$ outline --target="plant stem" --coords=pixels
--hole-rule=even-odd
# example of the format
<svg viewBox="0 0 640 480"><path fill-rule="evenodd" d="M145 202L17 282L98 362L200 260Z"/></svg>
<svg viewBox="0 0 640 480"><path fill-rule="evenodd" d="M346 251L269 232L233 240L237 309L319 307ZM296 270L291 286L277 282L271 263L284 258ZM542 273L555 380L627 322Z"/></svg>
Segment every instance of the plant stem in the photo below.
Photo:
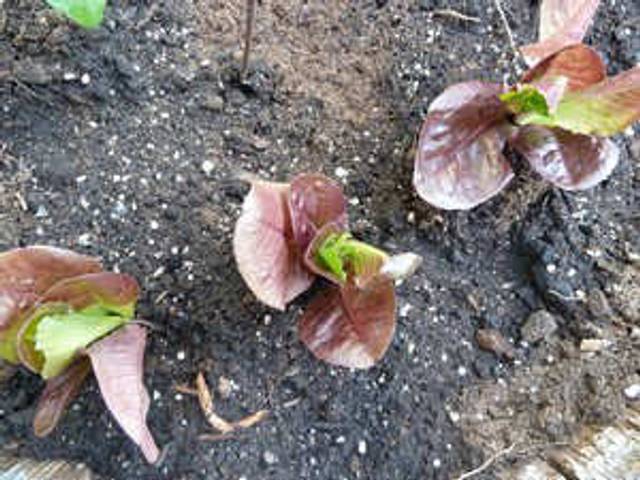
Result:
<svg viewBox="0 0 640 480"><path fill-rule="evenodd" d="M243 57L242 61L241 76L242 79L245 78L247 72L252 42L253 29L255 13L255 8L256 0L247 0L246 13L245 38L245 43Z"/></svg>

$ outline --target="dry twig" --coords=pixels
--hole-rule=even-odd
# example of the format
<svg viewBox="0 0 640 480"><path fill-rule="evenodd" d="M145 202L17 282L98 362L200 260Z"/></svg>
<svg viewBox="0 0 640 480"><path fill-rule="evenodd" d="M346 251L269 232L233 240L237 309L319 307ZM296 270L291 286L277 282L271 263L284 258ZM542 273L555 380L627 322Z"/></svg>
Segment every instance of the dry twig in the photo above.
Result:
<svg viewBox="0 0 640 480"><path fill-rule="evenodd" d="M266 410L260 410L238 421L233 423L233 427L245 429L249 428L265 419L268 415L269 412Z"/></svg>
<svg viewBox="0 0 640 480"><path fill-rule="evenodd" d="M214 429L218 430L224 434L232 432L235 428L233 425L217 415L213 409L213 399L203 374L200 372L196 379L196 385L198 394L198 398L200 406L203 411L208 422Z"/></svg>
<svg viewBox="0 0 640 480"><path fill-rule="evenodd" d="M510 45L515 57L518 58L520 57L520 52L517 47L514 40L512 32L510 27L505 13L501 5L500 0L494 0L494 3L500 15L503 24L507 34Z"/></svg>
<svg viewBox="0 0 640 480"><path fill-rule="evenodd" d="M456 480L465 480L470 478L482 472L488 468L496 461L503 456L510 454L516 446L515 442L505 449L501 450L497 452L486 460L483 464L476 468L468 472L461 474Z"/></svg>
<svg viewBox="0 0 640 480"><path fill-rule="evenodd" d="M174 390L180 393L194 396L198 395L198 393L197 389L181 384L177 384L179 385L174 385Z"/></svg>
<svg viewBox="0 0 640 480"><path fill-rule="evenodd" d="M241 74L241 78L245 77L247 72L252 42L254 20L255 14L255 8L256 0L247 0L246 13L245 38L245 43L242 63Z"/></svg>
<svg viewBox="0 0 640 480"><path fill-rule="evenodd" d="M196 392L200 406L209 424L215 429L223 433L220 435L202 435L201 438L207 440L218 440L228 438L233 431L240 429L247 429L264 420L268 415L268 410L260 410L235 422L230 422L217 415L213 408L213 397L204 377L201 371L196 378Z"/></svg>
<svg viewBox="0 0 640 480"><path fill-rule="evenodd" d="M475 23L479 23L480 19L476 17L472 17L452 9L439 9L434 11L431 13L435 16L448 17L459 20L464 21Z"/></svg>

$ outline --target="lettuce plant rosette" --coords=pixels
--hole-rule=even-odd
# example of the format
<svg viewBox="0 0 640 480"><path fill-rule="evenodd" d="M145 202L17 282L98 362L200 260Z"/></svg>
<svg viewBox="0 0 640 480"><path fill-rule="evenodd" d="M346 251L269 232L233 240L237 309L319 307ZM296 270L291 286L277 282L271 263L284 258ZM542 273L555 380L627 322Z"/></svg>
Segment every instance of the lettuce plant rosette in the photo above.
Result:
<svg viewBox="0 0 640 480"><path fill-rule="evenodd" d="M33 425L35 434L42 437L51 433L88 375L93 370L106 405L125 432L141 449L149 462L155 462L159 456L159 451L146 424L146 416L149 406L149 398L143 383L143 360L147 329L133 322L140 287L135 279L128 275L103 271L101 264L97 259L58 248L34 246L25 248L19 248L0 254L0 357L12 363L22 365L43 378L47 382L37 406Z"/></svg>
<svg viewBox="0 0 640 480"><path fill-rule="evenodd" d="M411 253L394 256L354 238L349 232L345 198L340 186L322 174L299 174L289 183L277 183L250 178L251 189L244 202L242 213L236 224L233 241L234 253L239 271L245 282L260 301L276 309L284 310L287 304L310 287L317 277L323 278L326 284L305 310L298 322L298 332L302 341L316 357L336 365L355 368L369 368L383 356L392 340L396 322L396 302L394 281L412 274L422 259Z"/></svg>
<svg viewBox="0 0 640 480"><path fill-rule="evenodd" d="M611 78L607 78L605 64L595 50L581 43L598 5L599 0L545 0L542 5L539 42L521 49L530 67L516 87L508 88L501 85L478 81L459 83L448 88L432 102L420 132L414 170L414 184L418 194L434 206L445 209L471 209L499 193L513 179L514 173L504 153L506 145L517 151L542 178L565 190L583 190L593 187L609 176L619 162L620 150L608 137L621 132L640 119L640 66L636 66Z"/></svg>

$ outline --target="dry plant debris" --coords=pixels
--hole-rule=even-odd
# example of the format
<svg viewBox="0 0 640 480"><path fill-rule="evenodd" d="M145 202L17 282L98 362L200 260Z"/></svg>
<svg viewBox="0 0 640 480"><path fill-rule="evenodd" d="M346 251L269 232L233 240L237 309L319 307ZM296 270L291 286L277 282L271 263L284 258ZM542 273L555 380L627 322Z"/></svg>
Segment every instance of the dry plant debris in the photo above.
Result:
<svg viewBox="0 0 640 480"><path fill-rule="evenodd" d="M205 434L198 437L203 440L216 440L228 438L230 434L239 430L248 429L265 419L269 415L269 410L263 409L244 417L237 421L231 422L219 416L214 409L213 396L204 376L203 372L199 372L196 378L196 389L183 385L177 385L173 388L180 393L197 396L202 411L209 425L222 434L213 435Z"/></svg>

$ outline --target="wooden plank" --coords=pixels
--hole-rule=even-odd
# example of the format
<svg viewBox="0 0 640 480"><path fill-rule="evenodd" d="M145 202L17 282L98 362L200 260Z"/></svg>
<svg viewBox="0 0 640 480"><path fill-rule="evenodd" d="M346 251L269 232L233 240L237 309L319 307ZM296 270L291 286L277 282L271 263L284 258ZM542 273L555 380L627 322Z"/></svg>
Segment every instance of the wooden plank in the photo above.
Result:
<svg viewBox="0 0 640 480"><path fill-rule="evenodd" d="M624 420L604 429L585 428L571 446L555 450L516 469L501 473L500 478L504 480L640 480L640 411L628 407Z"/></svg>

